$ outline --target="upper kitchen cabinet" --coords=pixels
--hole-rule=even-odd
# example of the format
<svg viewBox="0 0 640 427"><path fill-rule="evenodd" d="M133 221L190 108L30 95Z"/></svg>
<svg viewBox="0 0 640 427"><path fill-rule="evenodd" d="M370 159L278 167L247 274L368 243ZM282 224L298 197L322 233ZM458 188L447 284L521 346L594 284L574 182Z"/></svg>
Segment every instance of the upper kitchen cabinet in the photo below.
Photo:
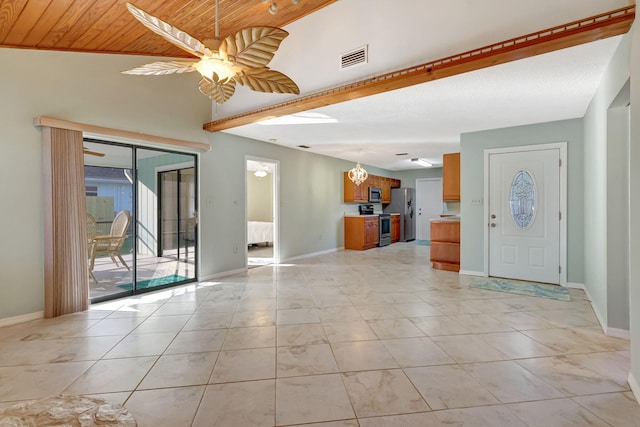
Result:
<svg viewBox="0 0 640 427"><path fill-rule="evenodd" d="M367 180L357 186L349 179L348 172L344 172L343 177L344 201L346 203L368 203L369 187L382 188L382 199L381 203L385 204L389 204L391 200L391 188L396 188L401 186L401 180L369 174Z"/></svg>
<svg viewBox="0 0 640 427"><path fill-rule="evenodd" d="M367 203L368 201L368 188L367 181L372 178L369 176L366 181L357 186L350 180L348 176L348 172L344 172L344 202Z"/></svg>
<svg viewBox="0 0 640 427"><path fill-rule="evenodd" d="M460 201L460 153L443 154L443 201Z"/></svg>

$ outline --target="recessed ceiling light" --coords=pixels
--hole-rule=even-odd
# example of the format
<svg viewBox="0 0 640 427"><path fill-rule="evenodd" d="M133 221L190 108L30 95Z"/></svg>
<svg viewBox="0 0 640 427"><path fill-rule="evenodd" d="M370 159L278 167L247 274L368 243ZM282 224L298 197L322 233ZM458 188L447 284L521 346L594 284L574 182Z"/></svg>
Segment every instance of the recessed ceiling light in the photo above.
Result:
<svg viewBox="0 0 640 427"><path fill-rule="evenodd" d="M432 163L422 158L413 158L412 157L411 162L425 167L432 167L433 165Z"/></svg>
<svg viewBox="0 0 640 427"><path fill-rule="evenodd" d="M318 124L337 123L338 120L325 114L310 112L306 112L302 113L298 113L274 118L258 122L259 125L287 125L310 124Z"/></svg>

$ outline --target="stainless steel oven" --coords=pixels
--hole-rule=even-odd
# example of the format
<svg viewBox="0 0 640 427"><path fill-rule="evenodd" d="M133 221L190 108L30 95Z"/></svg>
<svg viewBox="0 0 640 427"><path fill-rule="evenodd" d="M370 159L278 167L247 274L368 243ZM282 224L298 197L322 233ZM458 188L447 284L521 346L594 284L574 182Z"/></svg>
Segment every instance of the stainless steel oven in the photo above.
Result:
<svg viewBox="0 0 640 427"><path fill-rule="evenodd" d="M378 246L385 246L391 244L391 221L390 214L379 214L379 241Z"/></svg>

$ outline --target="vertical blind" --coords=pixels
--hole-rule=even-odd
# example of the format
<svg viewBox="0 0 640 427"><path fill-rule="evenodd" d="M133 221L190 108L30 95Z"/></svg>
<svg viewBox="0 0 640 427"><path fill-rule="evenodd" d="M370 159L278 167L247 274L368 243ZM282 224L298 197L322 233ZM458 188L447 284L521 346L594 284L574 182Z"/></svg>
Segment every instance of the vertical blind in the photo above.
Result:
<svg viewBox="0 0 640 427"><path fill-rule="evenodd" d="M89 303L87 256L86 203L84 191L84 176L83 137L80 131L48 127L43 127L44 226L45 298L44 316L48 318L88 309Z"/></svg>

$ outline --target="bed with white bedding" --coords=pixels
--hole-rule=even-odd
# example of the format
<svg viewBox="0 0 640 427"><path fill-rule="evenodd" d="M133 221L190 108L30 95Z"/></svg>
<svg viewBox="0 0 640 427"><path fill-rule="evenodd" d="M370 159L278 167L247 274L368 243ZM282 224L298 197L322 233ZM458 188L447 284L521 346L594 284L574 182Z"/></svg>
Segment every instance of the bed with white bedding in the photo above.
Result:
<svg viewBox="0 0 640 427"><path fill-rule="evenodd" d="M248 221L248 245L252 245L262 243L273 243L273 222Z"/></svg>

